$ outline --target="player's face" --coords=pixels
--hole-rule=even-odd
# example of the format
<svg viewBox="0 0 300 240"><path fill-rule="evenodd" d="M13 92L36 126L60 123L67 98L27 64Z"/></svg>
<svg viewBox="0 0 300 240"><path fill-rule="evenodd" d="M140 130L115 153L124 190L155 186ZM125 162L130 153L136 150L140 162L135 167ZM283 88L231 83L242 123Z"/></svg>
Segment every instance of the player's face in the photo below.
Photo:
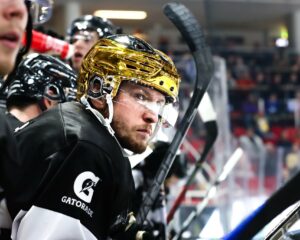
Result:
<svg viewBox="0 0 300 240"><path fill-rule="evenodd" d="M165 98L163 94L153 89L128 82L124 82L121 87L118 94L114 99L114 114L112 124L116 136L122 146L136 153L142 153L146 148L154 132L155 127L159 120L159 115L160 109L165 105Z"/></svg>
<svg viewBox="0 0 300 240"><path fill-rule="evenodd" d="M79 71L83 59L86 54L91 48L99 39L98 35L96 32L82 31L75 34L70 41L74 46L75 50L74 54L71 58L72 64L73 69L77 72Z"/></svg>
<svg viewBox="0 0 300 240"><path fill-rule="evenodd" d="M0 0L0 75L5 75L12 71L18 51L21 46L21 39L26 27L27 19L28 15L27 14L27 10L25 5L24 0Z"/></svg>

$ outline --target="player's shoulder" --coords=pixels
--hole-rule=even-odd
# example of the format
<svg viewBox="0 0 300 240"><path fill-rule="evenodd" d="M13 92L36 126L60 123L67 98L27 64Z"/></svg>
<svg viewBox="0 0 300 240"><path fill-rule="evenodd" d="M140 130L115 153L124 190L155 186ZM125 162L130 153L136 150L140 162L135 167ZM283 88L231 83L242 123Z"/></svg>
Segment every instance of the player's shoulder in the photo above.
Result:
<svg viewBox="0 0 300 240"><path fill-rule="evenodd" d="M43 130L50 129L52 130L50 131L54 131L58 128L57 127L60 123L60 116L59 111L56 107L52 109L44 112L40 115L39 116L28 121L24 123L20 126L14 130L15 135L18 136L28 132L33 132L36 128L37 132L40 129L46 128Z"/></svg>

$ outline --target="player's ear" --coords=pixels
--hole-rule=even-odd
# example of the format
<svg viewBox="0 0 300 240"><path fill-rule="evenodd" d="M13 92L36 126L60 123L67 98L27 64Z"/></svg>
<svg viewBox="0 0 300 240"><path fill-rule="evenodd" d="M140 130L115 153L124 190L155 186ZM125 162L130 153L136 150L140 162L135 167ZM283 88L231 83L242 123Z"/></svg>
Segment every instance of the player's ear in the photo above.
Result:
<svg viewBox="0 0 300 240"><path fill-rule="evenodd" d="M50 108L54 105L52 101L44 97L43 100L44 104L47 110L48 109Z"/></svg>

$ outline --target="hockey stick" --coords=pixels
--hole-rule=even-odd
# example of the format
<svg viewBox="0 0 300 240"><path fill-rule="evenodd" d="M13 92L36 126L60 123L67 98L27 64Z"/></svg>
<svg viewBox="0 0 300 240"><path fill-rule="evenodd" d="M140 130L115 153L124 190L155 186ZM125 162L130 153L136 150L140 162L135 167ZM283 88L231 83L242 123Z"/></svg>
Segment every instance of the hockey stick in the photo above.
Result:
<svg viewBox="0 0 300 240"><path fill-rule="evenodd" d="M173 139L158 170L153 183L143 201L140 209L137 215L137 222L141 224L143 223L146 217L158 194L160 187L164 181L171 167L178 149L179 148L188 129L197 112L197 109L204 94L212 78L213 70L213 60L210 51L206 46L203 32L196 19L188 9L183 5L179 3L169 3L164 6L164 13L175 25L181 33L186 42L187 43L196 63L197 75L192 98L183 118Z"/></svg>
<svg viewBox="0 0 300 240"><path fill-rule="evenodd" d="M190 225L201 213L205 208L209 202L210 199L214 196L216 192L216 188L221 182L225 180L229 173L240 159L243 153L243 151L241 148L237 148L231 156L228 161L223 168L221 172L213 182L208 190L205 195L203 199L197 206L196 210L190 213L189 215L184 222L183 221L182 227L178 233L178 234L173 237L173 240L177 240L181 239L181 236L183 232L187 230Z"/></svg>
<svg viewBox="0 0 300 240"><path fill-rule="evenodd" d="M202 153L200 158L196 162L195 166L192 172L189 176L180 193L174 202L168 214L167 219L167 224L172 220L175 213L178 208L183 200L188 189L195 177L197 172L201 168L203 163L211 149L217 137L218 133L216 118L216 114L208 94L206 93L203 98L198 108L199 113L204 123L206 131L206 142Z"/></svg>
<svg viewBox="0 0 300 240"><path fill-rule="evenodd" d="M282 238L293 224L297 222L300 218L300 203L299 201L296 205L281 222L270 232L268 234L265 238L264 240L278 240Z"/></svg>
<svg viewBox="0 0 300 240"><path fill-rule="evenodd" d="M234 230L224 237L224 240L231 240L250 239L256 235L260 230L274 218L284 210L288 207L297 202L300 198L300 192L297 190L299 185L300 179L300 172L299 172L293 177L283 186L276 192L263 204L258 208L249 216L237 226Z"/></svg>

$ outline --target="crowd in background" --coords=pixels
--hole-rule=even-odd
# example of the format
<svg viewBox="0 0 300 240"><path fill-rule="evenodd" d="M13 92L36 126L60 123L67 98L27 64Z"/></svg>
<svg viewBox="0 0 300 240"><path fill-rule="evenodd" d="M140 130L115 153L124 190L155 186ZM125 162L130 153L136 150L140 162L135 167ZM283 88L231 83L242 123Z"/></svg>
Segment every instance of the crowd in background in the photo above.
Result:
<svg viewBox="0 0 300 240"><path fill-rule="evenodd" d="M300 59L299 55L290 52L286 49L275 48L270 50L261 50L257 49L249 50L237 50L229 48L215 51L214 54L220 56L225 59L226 63L229 112L230 122L230 128L232 135L247 152L253 165L254 171L258 171L258 167L263 167L266 185L273 191L278 183L278 178L281 183L290 178L300 168ZM183 78L183 86L192 86L195 69L191 58L183 54L175 54L175 61L180 71ZM195 149L199 149L204 143L203 138L190 137ZM264 158L265 162L264 166L259 166L258 155ZM198 129L199 125L194 121L191 129ZM200 136L206 135L200 130ZM278 163L278 154L282 158ZM185 87L181 87L181 91L185 91ZM181 92L181 96L187 95Z"/></svg>

